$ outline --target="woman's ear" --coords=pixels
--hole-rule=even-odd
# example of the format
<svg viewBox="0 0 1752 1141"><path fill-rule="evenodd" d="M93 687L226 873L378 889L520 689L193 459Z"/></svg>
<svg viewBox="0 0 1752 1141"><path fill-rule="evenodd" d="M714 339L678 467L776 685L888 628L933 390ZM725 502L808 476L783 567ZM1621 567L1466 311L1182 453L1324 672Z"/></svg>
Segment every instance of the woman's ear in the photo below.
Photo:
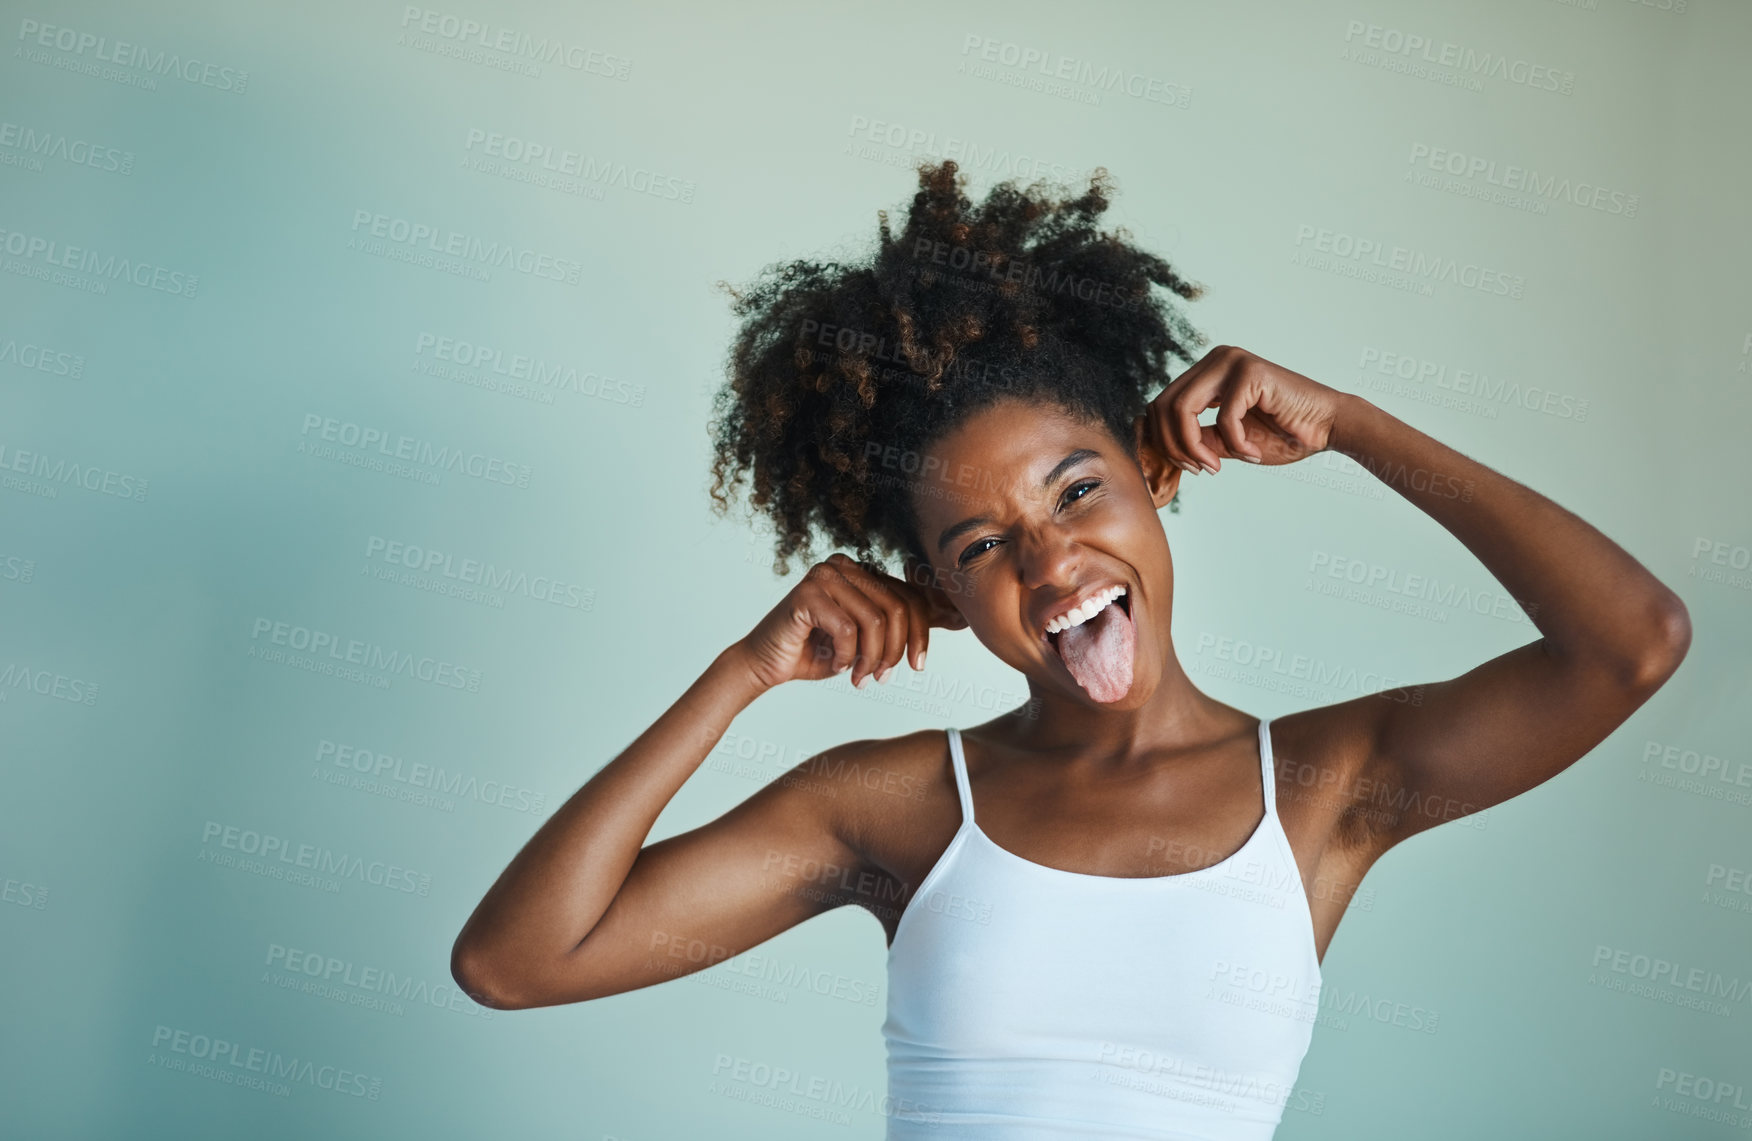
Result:
<svg viewBox="0 0 1752 1141"><path fill-rule="evenodd" d="M1185 470L1169 460L1156 443L1154 435L1149 429L1149 410L1135 418L1134 425L1138 463L1155 507L1161 509L1173 501L1178 492L1178 485Z"/></svg>
<svg viewBox="0 0 1752 1141"><path fill-rule="evenodd" d="M956 597L971 594L973 580L959 572L942 572L908 554L903 560L906 581L917 589L925 600L929 613L931 625L956 630L968 628L968 623L956 602Z"/></svg>

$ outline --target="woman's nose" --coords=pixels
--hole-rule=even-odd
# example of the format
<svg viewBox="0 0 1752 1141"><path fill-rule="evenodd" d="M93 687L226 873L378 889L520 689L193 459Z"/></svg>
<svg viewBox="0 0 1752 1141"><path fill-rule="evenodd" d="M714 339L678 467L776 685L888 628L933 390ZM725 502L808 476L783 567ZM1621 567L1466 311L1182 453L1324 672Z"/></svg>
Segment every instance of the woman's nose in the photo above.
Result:
<svg viewBox="0 0 1752 1141"><path fill-rule="evenodd" d="M1032 589L1073 584L1080 561L1080 549L1068 531L1049 525L1024 532L1019 542L1019 566L1025 587Z"/></svg>

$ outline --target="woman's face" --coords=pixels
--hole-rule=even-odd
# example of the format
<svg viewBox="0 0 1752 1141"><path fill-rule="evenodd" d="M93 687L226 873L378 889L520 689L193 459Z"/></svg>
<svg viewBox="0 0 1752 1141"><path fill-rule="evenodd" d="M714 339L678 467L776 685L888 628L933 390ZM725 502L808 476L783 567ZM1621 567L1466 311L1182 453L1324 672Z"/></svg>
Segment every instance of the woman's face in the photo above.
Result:
<svg viewBox="0 0 1752 1141"><path fill-rule="evenodd" d="M1134 709L1146 703L1162 675L1168 646L1173 573L1165 533L1157 511L1173 498L1182 470L1162 457L1141 435L1137 460L1099 423L1084 422L1057 405L1006 398L970 417L924 453L912 486L920 543L930 560L929 571L909 571L912 580L939 588L985 646L1028 678L1035 692L1057 693L1105 710ZM1091 598L1098 607L1117 585L1126 593L1082 624L1084 629L1049 635L1048 623Z"/></svg>

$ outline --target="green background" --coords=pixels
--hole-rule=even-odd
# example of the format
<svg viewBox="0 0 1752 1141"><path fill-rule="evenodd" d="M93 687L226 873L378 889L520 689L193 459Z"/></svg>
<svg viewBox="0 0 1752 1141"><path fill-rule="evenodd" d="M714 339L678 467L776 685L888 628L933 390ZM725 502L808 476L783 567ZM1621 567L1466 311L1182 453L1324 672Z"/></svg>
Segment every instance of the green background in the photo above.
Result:
<svg viewBox="0 0 1752 1141"><path fill-rule="evenodd" d="M841 908L703 974L580 1006L504 1013L452 998L448 950L471 907L530 833L782 596L763 532L708 513L706 417L733 325L718 279L741 282L779 258L859 252L912 191L917 160L960 156L977 194L1005 176L1075 179L1104 164L1120 188L1108 218L1210 290L1189 312L1206 333L1360 396L1579 513L1683 594L1696 636L1680 674L1579 764L1468 826L1435 829L1379 862L1324 960L1328 1002L1281 1138L1740 1137L1712 1112L1752 1096L1752 896L1709 881L1752 869L1748 688L1749 225L1752 8L1726 0L1488 3L556 5L6 3L0 104L0 872L0 1078L11 1137L880 1138L881 1115L854 1109L840 1121L714 1091L726 1057L882 1095L883 939L869 915ZM1537 636L1451 535L1343 457L1326 454L1291 467L1189 479L1181 513L1163 513L1178 571L1175 637L1189 673L1211 695L1265 717L1350 698L1357 670L1411 682L1445 679ZM656 822L653 840L710 821L797 760L843 740L988 720L1026 687L967 634L936 633L928 670L862 694L840 680L783 687L754 704ZM1321 230L1515 275L1519 298L1434 281L1427 292L1301 263ZM378 216L576 267L569 282L469 260L428 265L361 244ZM282 1092L166 1068L178 1031L313 1063ZM1600 948L1697 966L1730 990L1718 1011L1601 985ZM276 622L447 672L355 681L272 658ZM390 543L511 571L506 589L465 597L394 578ZM416 461L388 471L320 437L331 419L514 475L510 482ZM478 168L470 131L541 143L583 170L563 187ZM354 872L312 886L231 866L254 834L328 853ZM509 389L437 357L441 340L539 361L550 381ZM1547 192L1493 197L1490 178L1432 171L1436 150L1535 171ZM411 979L398 1000L365 983L310 994L279 948L343 964L346 979ZM467 19L561 48L539 67L459 37ZM1346 596L1336 565L1436 583L1447 603L1379 588ZM1410 36L1479 66L1422 65L1390 50ZM1318 660L1334 685L1260 665L1261 653ZM1438 1015L1433 1034L1367 1016L1401 1006ZM1717 1101L1663 1071L1741 1087ZM357 778L360 750L388 760L376 787ZM772 967L830 992L755 977ZM1685 784L1688 752L1715 767Z"/></svg>

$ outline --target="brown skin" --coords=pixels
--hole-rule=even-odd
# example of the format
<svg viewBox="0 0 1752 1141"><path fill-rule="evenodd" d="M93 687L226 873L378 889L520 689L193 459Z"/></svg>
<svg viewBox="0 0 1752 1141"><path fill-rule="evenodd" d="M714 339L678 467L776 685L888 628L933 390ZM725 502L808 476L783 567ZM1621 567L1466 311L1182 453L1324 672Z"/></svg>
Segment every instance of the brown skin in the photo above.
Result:
<svg viewBox="0 0 1752 1141"><path fill-rule="evenodd" d="M904 656L918 669L933 626L971 629L987 648L1026 676L1039 713L1008 713L964 732L979 827L997 844L1048 867L1118 877L1175 875L1217 863L1239 848L1261 820L1256 718L1199 692L1181 668L1171 642L1172 564L1159 516L1186 471L1219 469L1224 458L1283 465L1327 448L1351 456L1457 537L1525 608L1542 637L1445 681L1369 695L1272 719L1278 807L1308 893L1317 951L1323 957L1350 896L1379 855L1418 832L1509 799L1552 778L1602 741L1675 672L1690 643L1689 619L1679 598L1615 543L1565 509L1368 404L1239 349L1221 345L1165 389L1137 425L1135 461L1100 425L1082 424L1055 408L1005 401L971 417L931 450L945 472L976 468L997 474L949 497L919 496L920 536L930 564L908 563L905 580L874 574L841 555L818 564L747 637L724 651L674 705L555 812L497 879L455 941L452 974L476 1000L505 1009L559 1004L624 992L707 967L848 902L872 911L891 940L902 910L961 822L942 730L847 743L799 765L711 823L645 846L656 817L742 709L774 685L851 670L883 676ZM1126 583L1137 633L1133 688L1118 702L1099 704L1075 683L1038 631L1089 585ZM1097 452L1042 489L1040 477L1080 446ZM990 520L938 550L942 529L976 514ZM1199 411L1220 408L1215 426L1197 425Z"/></svg>

